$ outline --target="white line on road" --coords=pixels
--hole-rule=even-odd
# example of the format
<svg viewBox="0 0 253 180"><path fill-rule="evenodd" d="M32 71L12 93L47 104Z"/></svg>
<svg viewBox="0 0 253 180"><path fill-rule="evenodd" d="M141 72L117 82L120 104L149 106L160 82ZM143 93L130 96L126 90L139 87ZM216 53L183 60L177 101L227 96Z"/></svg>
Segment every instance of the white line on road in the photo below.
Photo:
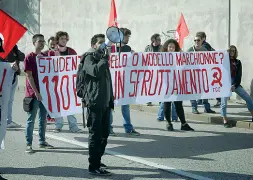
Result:
<svg viewBox="0 0 253 180"><path fill-rule="evenodd" d="M172 173L182 176L198 180L212 180L212 179L194 174L192 173L190 173L171 167L160 164L145 160L141 158L135 156L131 156L125 155L121 153L115 152L117 151L106 150L106 153L111 155L125 159L139 163L152 167L162 170ZM74 140L67 139L62 137L56 136L52 134L47 134L46 136L49 138L67 143L75 145L86 148L88 148L88 144L83 142L81 142ZM38 132L34 130L34 134L38 136Z"/></svg>

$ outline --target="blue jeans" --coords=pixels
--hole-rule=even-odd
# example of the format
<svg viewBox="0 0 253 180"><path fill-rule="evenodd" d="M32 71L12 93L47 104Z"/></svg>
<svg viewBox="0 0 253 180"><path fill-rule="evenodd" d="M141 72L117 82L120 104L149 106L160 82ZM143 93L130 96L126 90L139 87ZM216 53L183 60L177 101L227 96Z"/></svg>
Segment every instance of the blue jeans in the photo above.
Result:
<svg viewBox="0 0 253 180"><path fill-rule="evenodd" d="M123 125L125 129L125 132L128 133L132 131L133 129L133 124L132 126L131 121L130 112L129 105L122 105L121 108L121 110L123 118ZM113 128L112 126L113 120L112 110L110 113L110 130L114 129Z"/></svg>
<svg viewBox="0 0 253 180"><path fill-rule="evenodd" d="M202 102L204 106L205 110L206 111L207 111L211 110L210 103L209 104L208 99L203 99ZM191 101L192 110L197 110L198 105L196 100L191 100L190 103Z"/></svg>
<svg viewBox="0 0 253 180"><path fill-rule="evenodd" d="M36 99L34 99L32 103L32 110L26 114L28 114L27 124L25 133L26 137L26 141L27 145L32 145L33 137L34 124L38 109L39 109L39 118L38 116L39 122L39 143L42 144L45 142L45 138L46 126L47 122L46 120L47 112L44 106L41 101L39 101Z"/></svg>
<svg viewBox="0 0 253 180"><path fill-rule="evenodd" d="M165 103L161 102L159 108L158 114L158 118L156 118L160 121L163 121L164 119L164 104ZM176 108L174 103L172 103L172 121L174 121L178 119L177 113L176 112Z"/></svg>
<svg viewBox="0 0 253 180"><path fill-rule="evenodd" d="M240 86L236 88L234 92L238 95L244 100L245 100L247 105L248 109L250 112L253 111L253 101L250 95ZM221 101L220 112L222 117L227 117L227 103L228 97L223 97L222 99L221 97Z"/></svg>
<svg viewBox="0 0 253 180"><path fill-rule="evenodd" d="M74 115L69 115L68 117L67 115L68 125L69 123L69 128L71 131L75 131L79 130L79 129L77 125L77 121ZM63 127L63 121L64 123L63 117L58 117L60 118L55 118L55 121L56 129L62 129Z"/></svg>

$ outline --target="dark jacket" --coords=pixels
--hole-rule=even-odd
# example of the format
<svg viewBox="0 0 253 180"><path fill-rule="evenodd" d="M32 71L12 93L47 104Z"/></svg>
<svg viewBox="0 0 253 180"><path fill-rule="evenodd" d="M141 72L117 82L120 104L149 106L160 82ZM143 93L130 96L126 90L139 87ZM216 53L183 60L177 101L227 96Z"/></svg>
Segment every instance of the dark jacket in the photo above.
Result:
<svg viewBox="0 0 253 180"><path fill-rule="evenodd" d="M13 49L10 52L5 59L2 59L0 56L0 61L8 62L10 63L14 63L16 61L19 68L17 72L16 71L15 75L20 75L20 68L19 64L21 60L23 62L25 58L25 54L20 51L17 46L16 44Z"/></svg>
<svg viewBox="0 0 253 180"><path fill-rule="evenodd" d="M214 47L213 49L212 47L208 42L204 41L202 45L206 50L207 48L207 51L215 51Z"/></svg>
<svg viewBox="0 0 253 180"><path fill-rule="evenodd" d="M234 87L236 88L242 85L239 84L241 84L242 72L242 65L240 60L236 59L236 75L234 81L232 81L232 85L236 86Z"/></svg>
<svg viewBox="0 0 253 180"><path fill-rule="evenodd" d="M113 89L112 86L111 76L108 64L108 57L106 58L98 59L96 58L92 55L87 55L84 60L83 69L84 73L86 73L85 82L85 87L87 88L87 92L84 99L88 107L92 107L101 108L109 107L113 109L114 107ZM96 50L92 49L91 49L87 52L93 52Z"/></svg>
<svg viewBox="0 0 253 180"><path fill-rule="evenodd" d="M154 52L153 46L151 45L147 45L145 48L144 52ZM162 45L159 45L158 50L158 52L160 52L162 47Z"/></svg>

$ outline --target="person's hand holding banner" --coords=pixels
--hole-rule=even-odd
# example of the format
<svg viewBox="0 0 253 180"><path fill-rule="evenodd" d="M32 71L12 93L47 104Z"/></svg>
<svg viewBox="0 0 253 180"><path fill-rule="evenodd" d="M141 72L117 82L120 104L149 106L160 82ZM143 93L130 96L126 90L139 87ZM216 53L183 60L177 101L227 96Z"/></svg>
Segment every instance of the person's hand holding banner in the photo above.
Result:
<svg viewBox="0 0 253 180"><path fill-rule="evenodd" d="M236 86L232 85L231 90L233 92L234 92L236 88L234 87Z"/></svg>
<svg viewBox="0 0 253 180"><path fill-rule="evenodd" d="M16 62L15 62L11 64L12 69L16 72L16 70L17 72L19 68Z"/></svg>
<svg viewBox="0 0 253 180"><path fill-rule="evenodd" d="M40 93L36 92L38 93L35 93L35 95L38 101L42 101L42 97Z"/></svg>

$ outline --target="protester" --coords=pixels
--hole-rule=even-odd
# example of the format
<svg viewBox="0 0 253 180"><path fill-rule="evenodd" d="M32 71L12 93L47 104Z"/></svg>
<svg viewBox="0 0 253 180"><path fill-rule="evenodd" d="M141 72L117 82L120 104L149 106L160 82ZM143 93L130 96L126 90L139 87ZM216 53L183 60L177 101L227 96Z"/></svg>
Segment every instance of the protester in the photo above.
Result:
<svg viewBox="0 0 253 180"><path fill-rule="evenodd" d="M11 120L12 113L9 112L12 111L12 105L10 108L10 103L14 102L9 99L11 98L13 91L13 81L17 81L14 78L15 74L20 72L19 63L18 58L17 60L16 56L14 57L13 49L18 47L14 47L9 53L6 58L4 58L0 57L1 66L0 70L2 80L1 78L0 99L0 150L5 148L4 147L4 139L6 134L7 122L9 120ZM2 42L0 45L0 49L4 50L2 46ZM8 71L3 72L4 69ZM16 125L16 127L21 127L17 125ZM8 109L11 108L10 110Z"/></svg>
<svg viewBox="0 0 253 180"><path fill-rule="evenodd" d="M73 55L77 55L76 51L73 49L67 46L67 43L69 39L69 36L67 32L60 31L58 32L57 32L55 37L54 40L56 41L56 45L55 50L50 50L49 53L50 56L61 55L59 56ZM68 115L67 118L69 126L69 130L74 133L83 133L84 131L77 126L77 120L74 115ZM64 124L63 123L63 117L59 117L61 118L55 118L56 123L55 124L56 126L54 132L58 133L61 132Z"/></svg>
<svg viewBox="0 0 253 180"><path fill-rule="evenodd" d="M194 131L194 129L189 126L186 122L185 117L183 105L182 106L183 102L181 101L174 101L174 102L176 109L177 114L181 122L181 130L188 131ZM161 51L164 52L180 52L181 50L179 45L177 41L173 39L168 39L163 45ZM164 102L164 115L168 123L166 126L167 130L170 131L174 131L173 125L171 122L171 102Z"/></svg>
<svg viewBox="0 0 253 180"><path fill-rule="evenodd" d="M160 34L156 33L157 34L153 34L150 39L151 39L151 44L146 46L144 52L160 52L162 45L161 46L161 41ZM148 106L152 106L152 102L148 102L147 105Z"/></svg>
<svg viewBox="0 0 253 180"><path fill-rule="evenodd" d="M197 32L196 35L199 35L201 38L203 42L202 41L202 46L206 49L208 50L206 51L215 51L215 50L206 40L206 33L204 32ZM221 102L221 98L216 98L217 102L214 106L215 107L220 107ZM198 104L202 104L202 103L201 99L199 102L198 100Z"/></svg>
<svg viewBox="0 0 253 180"><path fill-rule="evenodd" d="M108 64L109 56L101 57L99 54L99 48L105 41L105 36L102 34L97 34L92 37L91 42L91 49L88 50L88 52L94 52L97 54L86 56L83 63L83 73L86 73L85 78L85 85L87 92L84 101L86 102L87 110L87 126L89 130L89 167L88 169L90 174L95 175L111 175L111 172L104 170L107 166L101 163L101 158L103 155L106 147L109 134L110 117L110 113L114 107L114 102L112 85L111 76Z"/></svg>
<svg viewBox="0 0 253 180"><path fill-rule="evenodd" d="M140 133L136 131L131 123L130 110L130 109L129 105L122 105L121 108L121 110L123 118L123 125L126 133L129 135L139 136L140 134ZM133 52L133 51L129 45L127 45L129 41L129 39L131 35L131 31L129 29L125 28L120 28L124 36L123 42L121 43L121 47L117 47L117 51L118 53L120 49L120 52ZM116 135L113 130L112 124L113 122L113 118L112 113L111 111L110 124L110 135Z"/></svg>
<svg viewBox="0 0 253 180"><path fill-rule="evenodd" d="M48 41L48 50L44 51L43 53L47 55L51 55L47 53L51 52L49 51L52 50L54 51L56 48L56 41L54 36L52 36L48 39L47 43Z"/></svg>
<svg viewBox="0 0 253 180"><path fill-rule="evenodd" d="M12 67L15 72L14 75L12 82L12 86L11 88L9 100L8 105L7 125L7 128L18 128L22 126L18 124L13 121L12 120L12 108L15 94L18 83L18 76L19 76L21 72L20 69L20 64L19 66L20 61L24 61L24 57L25 57L24 53L22 53L18 48L16 44L13 49L10 52L4 61L6 61L12 64ZM0 61L2 61L1 59Z"/></svg>
<svg viewBox="0 0 253 180"><path fill-rule="evenodd" d="M42 34L35 34L32 39L34 47L34 52L29 53L25 58L24 63L24 69L26 76L26 90L24 102L26 102L29 107L27 110L28 116L26 130L25 135L26 133L26 145L27 143L26 152L29 153L34 153L33 149L32 148L33 134L34 124L38 109L39 109L39 147L42 148L50 148L54 147L50 145L46 142L45 136L46 128L46 118L47 112L42 102L42 97L40 93L39 82L36 61L36 57L39 56L43 56L42 50L43 50L45 42L44 37Z"/></svg>
<svg viewBox="0 0 253 180"><path fill-rule="evenodd" d="M4 71L2 71L6 68L8 68L6 72L5 77L4 76L0 77L3 79L0 79L3 84L1 85L0 94L0 151L5 148L4 145L4 141L6 133L7 123L8 105L11 91L12 85L12 80L14 75L14 71L16 71L18 70L18 66L15 62L12 66L8 63L0 63L0 64L2 67L0 69L0 74L3 75ZM0 180L7 180L1 176L1 173L0 175ZM1 52L1 48L3 52L2 44L0 44L0 50ZM4 59L0 58L0 61L5 61L8 59Z"/></svg>
<svg viewBox="0 0 253 180"><path fill-rule="evenodd" d="M246 102L248 109L250 111L252 118L252 122L253 120L253 101L249 94L247 93L241 85L242 69L242 65L240 60L236 58L239 56L238 55L238 51L236 47L237 46L231 45L228 50L230 59L231 80L232 85L231 87L231 91L234 92L242 98ZM227 103L228 97L224 97L222 98L221 99L221 104L220 108L221 110L221 115L223 118L224 123L224 127L228 128L231 127L231 124L229 124L227 116L227 110L226 112L227 107Z"/></svg>
<svg viewBox="0 0 253 180"><path fill-rule="evenodd" d="M198 32L197 31L196 36L200 36L202 41L202 46L208 51L215 51L215 50L206 40L206 36L205 32Z"/></svg>
<svg viewBox="0 0 253 180"><path fill-rule="evenodd" d="M51 36L48 40L48 45L50 50L55 50L56 46L56 41L54 36Z"/></svg>
<svg viewBox="0 0 253 180"><path fill-rule="evenodd" d="M52 36L48 39L48 50L47 50L43 52L44 54L49 56L50 54L49 55L50 50L53 50L54 51L56 47L56 43L55 38L56 37ZM47 121L50 122L54 122L55 124L55 118L51 118L49 114L47 116Z"/></svg>
<svg viewBox="0 0 253 180"><path fill-rule="evenodd" d="M196 35L194 39L195 45L189 48L188 51L188 52L195 51L193 52L198 51L207 51L207 49L202 46L203 42L203 40L200 35ZM211 110L210 103L209 104L208 99L203 99L203 104L205 109L204 112L207 113L215 113L215 111ZM198 108L198 105L196 100L191 100L192 109L192 113L196 114L200 114L197 108Z"/></svg>

